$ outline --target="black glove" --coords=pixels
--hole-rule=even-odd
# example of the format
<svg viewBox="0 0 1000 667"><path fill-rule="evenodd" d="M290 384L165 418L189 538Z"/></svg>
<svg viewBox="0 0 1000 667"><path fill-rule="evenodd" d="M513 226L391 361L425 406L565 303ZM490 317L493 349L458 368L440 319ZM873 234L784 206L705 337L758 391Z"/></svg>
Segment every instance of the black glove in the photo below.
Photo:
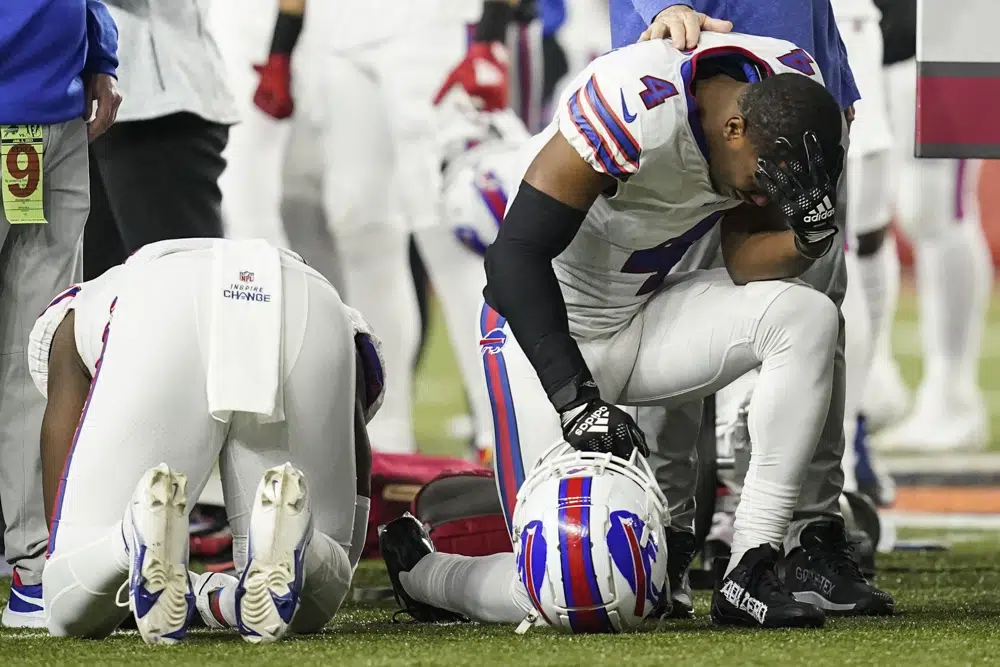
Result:
<svg viewBox="0 0 1000 667"><path fill-rule="evenodd" d="M817 244L828 241L827 246L832 245L832 237L837 233L836 218L836 186L843 168L844 150L839 146L832 162L832 168L828 168L815 134L807 131L802 138L806 162L791 157L794 153L791 142L784 138L778 139L779 148L790 156L782 167L766 158L758 158L757 181L772 202L778 207L800 244L815 248Z"/></svg>
<svg viewBox="0 0 1000 667"><path fill-rule="evenodd" d="M644 457L649 455L649 449L643 433L630 416L619 408L598 398L594 398L581 405L566 410L560 414L563 433L567 443L577 450L583 452L610 453L617 457L628 460L636 448Z"/></svg>

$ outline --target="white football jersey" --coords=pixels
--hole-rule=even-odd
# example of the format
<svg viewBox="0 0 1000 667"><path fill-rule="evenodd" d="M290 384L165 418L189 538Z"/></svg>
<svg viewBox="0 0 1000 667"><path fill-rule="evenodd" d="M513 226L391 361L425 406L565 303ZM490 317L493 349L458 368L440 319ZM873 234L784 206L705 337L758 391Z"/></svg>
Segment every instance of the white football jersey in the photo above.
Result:
<svg viewBox="0 0 1000 667"><path fill-rule="evenodd" d="M653 40L617 49L595 60L567 87L546 137L558 131L595 170L615 177L619 184L615 196L598 198L572 243L553 263L568 308L571 331L580 338L599 337L620 329L660 285L685 251L717 223L725 211L741 204L739 199L715 191L711 184L705 144L691 88L699 62L718 57L736 58L750 82L778 73L794 72L823 81L812 57L789 42L740 34L703 33L698 48L681 53L664 40Z"/></svg>
<svg viewBox="0 0 1000 667"><path fill-rule="evenodd" d="M482 2L478 0L369 0L363 2L343 2L336 0L308 0L301 41L307 49L323 51L343 52L389 40L408 33L419 33L424 27L445 24L460 26L477 21L482 9ZM431 49L436 45L427 44L426 48Z"/></svg>

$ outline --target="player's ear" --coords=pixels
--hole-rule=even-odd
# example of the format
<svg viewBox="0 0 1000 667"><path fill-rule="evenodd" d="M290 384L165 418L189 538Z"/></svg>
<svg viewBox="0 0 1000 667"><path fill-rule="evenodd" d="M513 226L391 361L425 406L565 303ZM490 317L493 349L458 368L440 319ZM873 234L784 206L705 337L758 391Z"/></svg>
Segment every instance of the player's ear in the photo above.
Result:
<svg viewBox="0 0 1000 667"><path fill-rule="evenodd" d="M741 143L745 139L746 131L746 123L744 118L739 115L734 115L727 120L724 127L724 136L727 142L737 141Z"/></svg>

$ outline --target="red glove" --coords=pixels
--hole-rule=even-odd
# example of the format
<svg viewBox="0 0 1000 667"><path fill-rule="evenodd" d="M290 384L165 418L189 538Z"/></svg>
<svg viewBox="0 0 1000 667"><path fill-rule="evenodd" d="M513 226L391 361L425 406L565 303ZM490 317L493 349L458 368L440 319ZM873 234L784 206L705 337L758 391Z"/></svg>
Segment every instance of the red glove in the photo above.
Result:
<svg viewBox="0 0 1000 667"><path fill-rule="evenodd" d="M454 86L459 85L468 93L481 111L498 111L507 107L509 95L508 78L508 58L505 44L498 42L475 42L469 47L466 57L451 72L434 99L434 103L438 104Z"/></svg>
<svg viewBox="0 0 1000 667"><path fill-rule="evenodd" d="M289 54L271 53L265 65L254 65L254 69L261 77L253 98L254 104L266 114L276 119L285 119L292 115L294 107L290 86L291 81L290 58Z"/></svg>

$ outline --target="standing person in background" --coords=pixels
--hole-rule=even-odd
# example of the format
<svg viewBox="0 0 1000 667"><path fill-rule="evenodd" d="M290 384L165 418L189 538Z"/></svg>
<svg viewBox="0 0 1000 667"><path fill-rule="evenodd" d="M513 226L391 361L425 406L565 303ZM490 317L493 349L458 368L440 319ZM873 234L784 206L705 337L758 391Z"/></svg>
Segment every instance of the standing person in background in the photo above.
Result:
<svg viewBox="0 0 1000 667"><path fill-rule="evenodd" d="M94 208L88 223L84 247L84 269L87 280L96 277L145 244L168 239L223 236L221 194L217 182L226 164L222 154L227 142L229 125L238 120L234 102L226 85L221 56L207 28L208 0L105 0L121 31L122 53L121 87L127 100L117 125L92 146L98 179L91 185Z"/></svg>
<svg viewBox="0 0 1000 667"><path fill-rule="evenodd" d="M923 374L907 415L907 393L891 353L890 337L883 332L873 369L865 407L873 426L889 426L895 420L903 419L877 435L872 444L881 449L912 449L926 452L983 449L990 441L987 403L978 379L982 341L993 281L993 264L980 219L978 191L981 160L926 159L914 157L916 94L916 2L881 2L886 40L885 85L896 138L893 154L893 186L896 212L900 226L913 244L919 308Z"/></svg>
<svg viewBox="0 0 1000 667"><path fill-rule="evenodd" d="M5 627L44 627L45 621L41 581L48 534L42 496L38 439L46 400L33 387L28 370L28 341L33 321L60 287L80 280L80 244L89 209L87 143L105 132L114 121L121 98L116 89L117 29L100 0L19 0L0 7L0 52L5 54L0 64L0 172L3 218L0 224L0 345L0 506L3 512L5 557L14 569L10 598L1 618Z"/></svg>

